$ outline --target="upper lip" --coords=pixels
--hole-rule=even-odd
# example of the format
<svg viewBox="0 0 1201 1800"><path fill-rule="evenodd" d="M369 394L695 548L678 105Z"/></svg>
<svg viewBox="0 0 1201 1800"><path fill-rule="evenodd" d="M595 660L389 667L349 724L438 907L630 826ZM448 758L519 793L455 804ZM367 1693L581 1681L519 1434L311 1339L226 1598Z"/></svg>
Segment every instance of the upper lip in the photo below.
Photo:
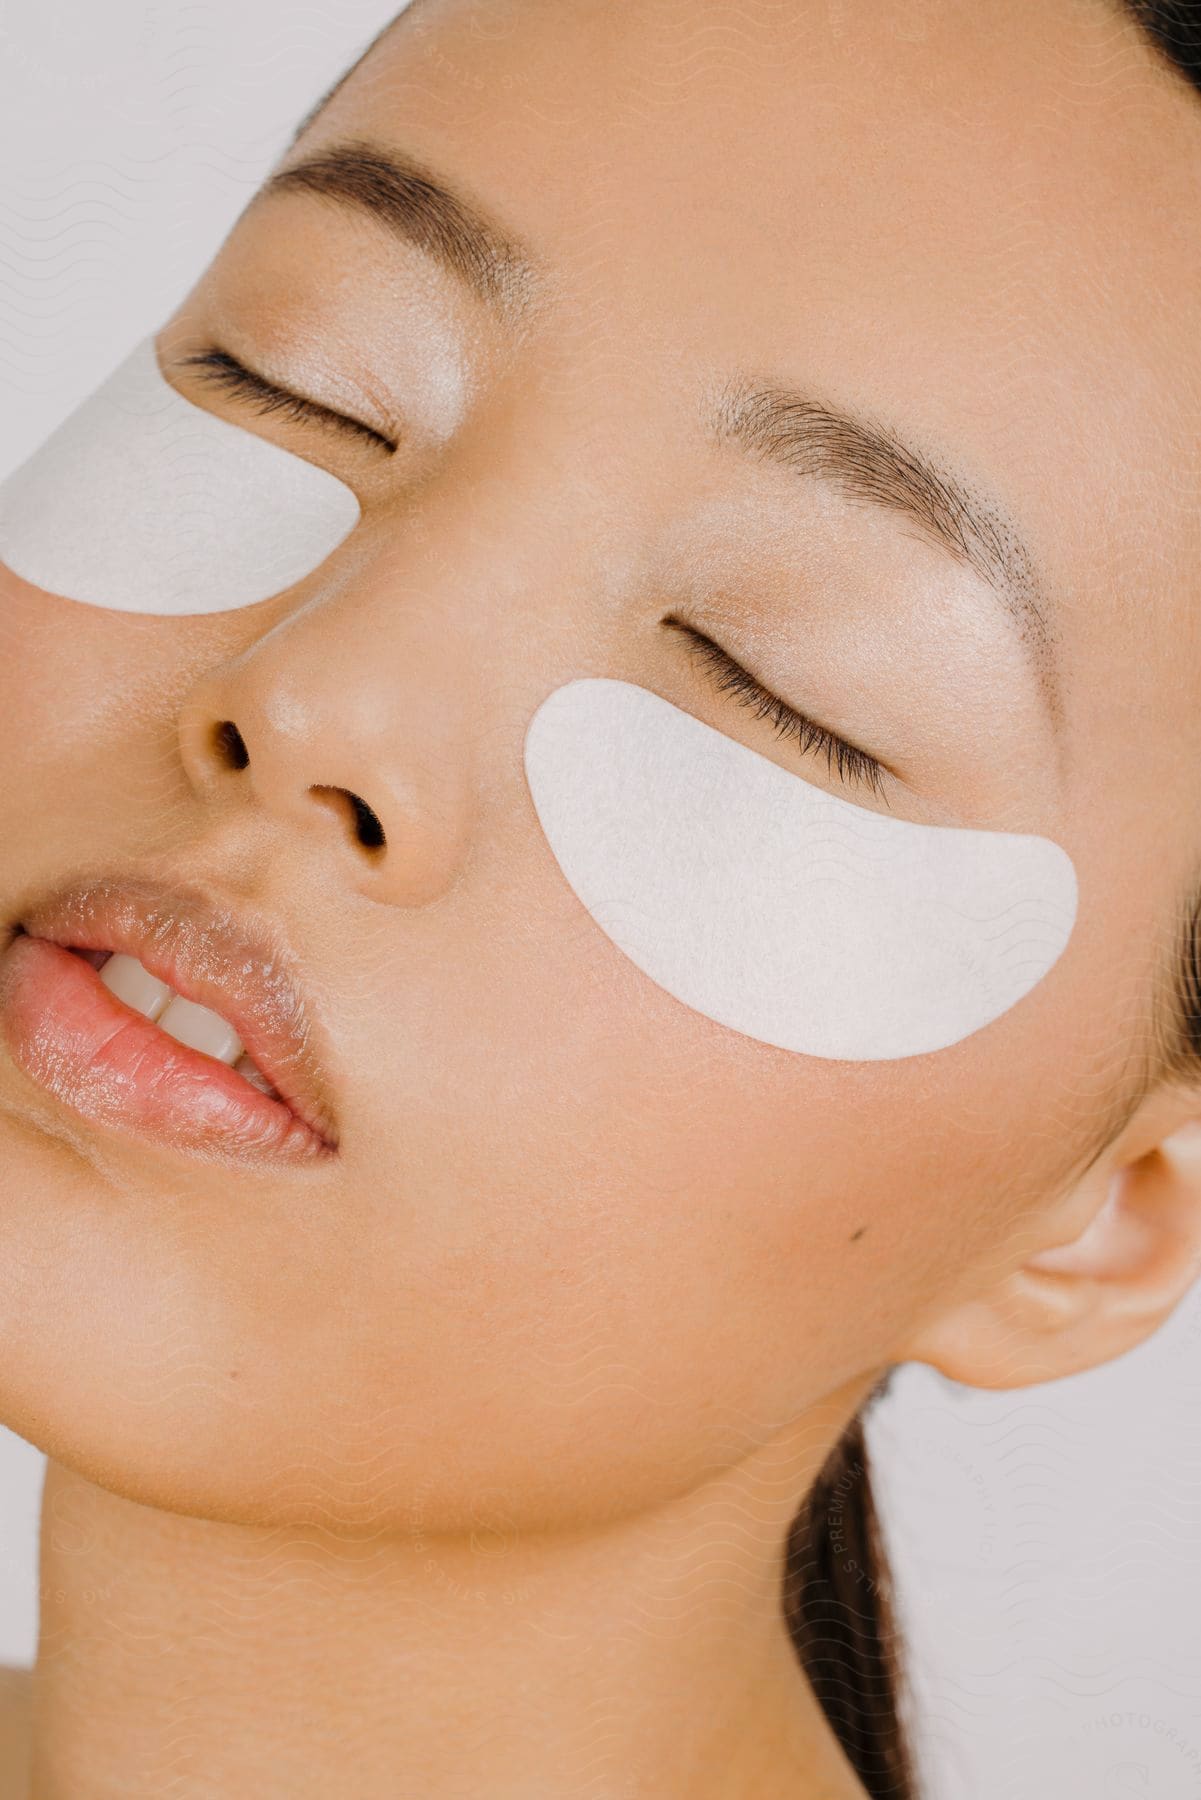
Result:
<svg viewBox="0 0 1201 1800"><path fill-rule="evenodd" d="M181 996L218 1012L237 1031L247 1054L277 1090L283 1102L331 1148L337 1147L337 1132L322 1065L317 1026L305 1000L289 954L272 929L260 921L251 927L235 916L231 908L188 884L137 878L105 878L84 882L30 906L19 918L19 928L32 935L70 947L128 953Z"/></svg>

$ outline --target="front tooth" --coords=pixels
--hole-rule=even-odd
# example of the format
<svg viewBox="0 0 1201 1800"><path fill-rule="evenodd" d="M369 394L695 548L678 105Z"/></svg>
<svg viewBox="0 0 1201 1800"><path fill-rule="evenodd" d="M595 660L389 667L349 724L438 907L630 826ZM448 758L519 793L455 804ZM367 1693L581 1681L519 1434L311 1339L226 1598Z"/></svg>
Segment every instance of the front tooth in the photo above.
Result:
<svg viewBox="0 0 1201 1800"><path fill-rule="evenodd" d="M148 972L136 957L121 953L113 953L99 970L99 979L119 1000L152 1021L159 1021L173 998L174 989Z"/></svg>
<svg viewBox="0 0 1201 1800"><path fill-rule="evenodd" d="M276 1089L248 1055L244 1054L234 1065L236 1071L243 1075L253 1086L272 1097L279 1097Z"/></svg>
<svg viewBox="0 0 1201 1800"><path fill-rule="evenodd" d="M242 1054L243 1046L239 1036L221 1016L210 1009L176 995L158 1019L158 1026L177 1041L232 1066Z"/></svg>

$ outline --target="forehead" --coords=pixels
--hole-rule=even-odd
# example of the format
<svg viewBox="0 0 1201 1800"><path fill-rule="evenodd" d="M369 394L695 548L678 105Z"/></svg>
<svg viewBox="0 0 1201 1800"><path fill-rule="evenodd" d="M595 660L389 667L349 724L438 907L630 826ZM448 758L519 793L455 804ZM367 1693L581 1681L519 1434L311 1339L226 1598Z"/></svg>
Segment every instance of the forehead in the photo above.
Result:
<svg viewBox="0 0 1201 1800"><path fill-rule="evenodd" d="M897 0L863 9L847 0L622 0L419 0L341 90L306 140L306 149L355 133L403 146L467 187L536 248L555 274L558 326L576 364L604 362L615 403L634 389L648 412L693 369L758 368L889 416L958 449L960 460L1008 497L1065 598L1075 593L1087 629L1088 597L1123 574L1127 586L1106 615L1118 648L1146 634L1146 575L1153 575L1158 619L1188 629L1201 541L1201 474L1197 426L1201 378L1201 102L1107 0L1015 0L1000 10L969 0Z"/></svg>
<svg viewBox="0 0 1201 1800"><path fill-rule="evenodd" d="M985 390L1000 386L1044 415L1056 405L1128 426L1169 369L1162 403L1191 411L1201 382L1201 96L1194 95L1105 0L1015 0L998 10L967 0L894 0L863 9L842 0L622 0L418 0L344 87L307 141L333 140L349 127L399 142L454 172L532 238L556 271L628 328L635 314L646 336L687 351L795 360L816 373L833 352L839 379L903 396L911 418L937 372L939 423L957 388L975 411Z"/></svg>

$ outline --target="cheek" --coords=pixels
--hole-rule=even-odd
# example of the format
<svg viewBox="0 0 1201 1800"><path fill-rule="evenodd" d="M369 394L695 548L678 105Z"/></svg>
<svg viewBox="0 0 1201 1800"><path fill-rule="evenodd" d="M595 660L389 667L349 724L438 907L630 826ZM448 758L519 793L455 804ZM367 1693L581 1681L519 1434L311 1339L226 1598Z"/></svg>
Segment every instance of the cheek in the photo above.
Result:
<svg viewBox="0 0 1201 1800"><path fill-rule="evenodd" d="M161 687L155 664L129 627L139 623L42 593L0 567L0 610L6 634L0 651L0 835L6 846L7 903L30 881L62 880L64 870L80 867L91 855L108 862L135 822L129 799L163 755L159 736L152 766L146 760L147 733Z"/></svg>
<svg viewBox="0 0 1201 1800"><path fill-rule="evenodd" d="M131 711L130 700L168 684L183 628L176 624L169 657L163 636L155 636L148 621L76 603L41 590L0 563L0 614L3 620L5 654L0 661L0 688L7 720L20 720L22 741L9 747L36 780L40 761L73 746L76 760L72 786L77 790L86 778L88 762L79 760L82 751L91 752L107 718L112 718L118 746L131 742L131 721L143 715ZM70 799L71 786L59 798Z"/></svg>
<svg viewBox="0 0 1201 1800"><path fill-rule="evenodd" d="M517 1482L529 1505L624 1504L651 1499L744 1452L755 1421L786 1418L886 1355L917 1307L990 1227L975 1198L999 1189L975 1129L940 1131L947 1116L968 1115L978 1065L934 1092L921 1066L838 1068L755 1045L689 1013L614 957L596 933L584 947L553 907L523 955L516 931L505 956L465 939L431 945L356 1024L347 1064L371 1072L345 1136L369 1147L352 1178L353 1237L369 1250L349 1289L376 1296L355 1306L374 1355L387 1364L386 1386L364 1397L365 1419L403 1393L420 1416L453 1433L475 1481Z"/></svg>
<svg viewBox="0 0 1201 1800"><path fill-rule="evenodd" d="M240 648L247 629L243 615L191 620L148 618L87 606L44 593L0 565L0 809L0 832L6 845L10 895L35 870L58 877L92 857L106 864L129 853L147 826L161 831L161 809L177 803L179 774L174 750L180 701L200 671Z"/></svg>

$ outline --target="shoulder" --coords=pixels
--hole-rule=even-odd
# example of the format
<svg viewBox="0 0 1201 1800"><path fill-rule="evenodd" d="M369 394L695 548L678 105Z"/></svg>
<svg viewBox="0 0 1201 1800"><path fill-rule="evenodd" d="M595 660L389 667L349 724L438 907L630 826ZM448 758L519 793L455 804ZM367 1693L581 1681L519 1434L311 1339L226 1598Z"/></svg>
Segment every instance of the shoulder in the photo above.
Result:
<svg viewBox="0 0 1201 1800"><path fill-rule="evenodd" d="M8 1800L23 1800L29 1790L30 1775L29 1760L31 1728L31 1669L0 1665L0 1793Z"/></svg>

